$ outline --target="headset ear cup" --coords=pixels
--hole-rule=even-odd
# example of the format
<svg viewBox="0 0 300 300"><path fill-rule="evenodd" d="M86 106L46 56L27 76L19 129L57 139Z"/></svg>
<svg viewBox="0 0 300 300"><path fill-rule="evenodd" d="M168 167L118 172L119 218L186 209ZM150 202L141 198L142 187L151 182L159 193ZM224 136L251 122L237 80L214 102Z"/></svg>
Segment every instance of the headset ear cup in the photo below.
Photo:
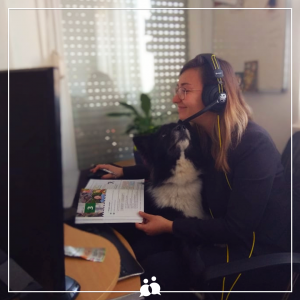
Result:
<svg viewBox="0 0 300 300"><path fill-rule="evenodd" d="M202 100L205 106L205 107L212 103L218 99L219 92L218 90L218 86L216 85L206 85L203 90L202 95Z"/></svg>
<svg viewBox="0 0 300 300"><path fill-rule="evenodd" d="M203 88L202 96L202 100L205 107L217 100L219 96L219 89L217 85L208 85ZM224 109L225 105L225 103L219 103L210 108L210 111L215 112L220 112Z"/></svg>

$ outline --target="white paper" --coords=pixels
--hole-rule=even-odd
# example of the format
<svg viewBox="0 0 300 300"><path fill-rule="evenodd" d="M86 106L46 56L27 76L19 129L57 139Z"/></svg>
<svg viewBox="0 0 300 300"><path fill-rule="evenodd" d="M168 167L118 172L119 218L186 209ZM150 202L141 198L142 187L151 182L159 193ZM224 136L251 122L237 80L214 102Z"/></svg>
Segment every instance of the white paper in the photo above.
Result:
<svg viewBox="0 0 300 300"><path fill-rule="evenodd" d="M87 213L89 206L86 211L86 205L88 205L83 198L79 200L75 222L76 224L83 223L141 223L142 219L137 212L144 211L144 179L138 180L99 180L91 179L85 188L89 190L99 190L101 195L97 197L101 203L95 203L95 210L91 213Z"/></svg>

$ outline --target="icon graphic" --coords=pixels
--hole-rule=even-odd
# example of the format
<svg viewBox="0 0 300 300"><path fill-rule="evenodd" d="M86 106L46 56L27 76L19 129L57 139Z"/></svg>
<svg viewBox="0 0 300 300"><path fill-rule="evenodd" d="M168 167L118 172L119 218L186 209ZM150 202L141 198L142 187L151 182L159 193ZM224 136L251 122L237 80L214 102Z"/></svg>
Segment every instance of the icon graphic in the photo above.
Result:
<svg viewBox="0 0 300 300"><path fill-rule="evenodd" d="M95 203L86 203L85 206L85 213L90 213L95 212Z"/></svg>
<svg viewBox="0 0 300 300"><path fill-rule="evenodd" d="M140 297L144 296L146 297L152 294L153 295L161 295L160 292L160 285L154 281L156 281L156 277L154 275L151 279L153 282L150 285L146 284L148 283L148 279L143 279L144 285L141 286L140 291ZM150 293L149 289L149 285L150 286L152 291Z"/></svg>
<svg viewBox="0 0 300 300"><path fill-rule="evenodd" d="M157 283L153 281L157 281L156 280L156 278L154 275L151 279L153 282L150 285L150 286L152 289L152 295L161 295L160 292L160 285Z"/></svg>
<svg viewBox="0 0 300 300"><path fill-rule="evenodd" d="M143 279L144 285L141 286L140 291L141 295L140 293L140 297L145 296L146 296L146 297L150 295L151 293L150 294L148 287L150 286L146 283L148 283L148 279L144 279L144 281Z"/></svg>

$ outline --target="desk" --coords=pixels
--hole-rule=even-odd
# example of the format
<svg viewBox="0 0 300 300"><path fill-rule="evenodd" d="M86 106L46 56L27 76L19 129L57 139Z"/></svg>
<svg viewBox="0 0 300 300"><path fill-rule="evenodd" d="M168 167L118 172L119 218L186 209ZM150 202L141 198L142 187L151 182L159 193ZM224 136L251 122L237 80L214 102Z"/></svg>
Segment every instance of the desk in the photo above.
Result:
<svg viewBox="0 0 300 300"><path fill-rule="evenodd" d="M76 229L65 224L64 225L64 246L87 247L102 247L106 248L106 253L105 260L100 263L92 262L82 259L73 258L69 257L65 257L65 274L76 280L81 286L81 291L112 291L117 283L120 271L120 257L118 251L114 245L106 239L96 235ZM106 299L109 294L107 293L80 293L77 299L80 300L99 300Z"/></svg>
<svg viewBox="0 0 300 300"><path fill-rule="evenodd" d="M122 167L132 166L135 165L135 160L133 159L131 159L129 160L116 162L115 164Z"/></svg>
<svg viewBox="0 0 300 300"><path fill-rule="evenodd" d="M139 291L141 285L139 276L135 276L118 282L113 291L127 291L125 290L132 291ZM133 256L135 257L134 253L129 244L123 236L116 231L115 232L116 234L121 241ZM135 162L133 158L129 160L117 162L115 164L122 167L131 166L135 165ZM126 295L127 293L111 293L108 297L107 299L112 299Z"/></svg>
<svg viewBox="0 0 300 300"><path fill-rule="evenodd" d="M103 263L94 263L78 259L74 264L74 258L65 257L65 264L66 274L79 282L82 291L139 291L141 285L139 276L135 276L118 282L118 279L120 271L120 257L118 252L114 245L104 238L96 235L73 228L65 224L65 245L79 246L104 247L107 249L107 254ZM130 293L114 293L105 292L101 293L80 293L76 300L97 300L112 299L123 296ZM82 172L78 184L77 192L73 202L77 205L77 201L79 196L80 189L87 184L87 176L86 172ZM115 233L131 254L135 257L134 253L129 244L122 235L115 231ZM135 164L134 159L126 161L116 162L116 164L123 167L127 166L131 166ZM83 276L87 274L92 274L95 276ZM95 265L93 270L91 269L91 265ZM84 271L82 271L82 266L84 266ZM103 274L107 275L103 279Z"/></svg>
<svg viewBox="0 0 300 300"><path fill-rule="evenodd" d="M140 276L135 276L118 282L118 279L120 271L120 257L118 252L114 245L106 239L96 235L83 231L74 228L64 224L64 244L79 247L85 246L90 247L105 247L107 252L104 262L100 263L91 262L81 259L76 259L68 257L65 257L65 274L79 282L81 286L81 291L139 291L140 287ZM129 294L127 293L104 293L80 293L77 299L80 300L97 300L112 299ZM133 250L123 236L116 231L114 232L129 251L134 256ZM85 276L88 274L93 274L93 276Z"/></svg>
<svg viewBox="0 0 300 300"><path fill-rule="evenodd" d="M125 290L132 291L139 291L141 286L140 277L138 276L133 276L135 277L128 278L124 280L118 282L113 290L114 291L127 291ZM114 230L115 233L124 245L135 258L135 255L132 249L129 244L123 236L116 231ZM112 299L123 296L128 294L130 293L126 293L122 292L124 293L112 293L106 298L108 299Z"/></svg>

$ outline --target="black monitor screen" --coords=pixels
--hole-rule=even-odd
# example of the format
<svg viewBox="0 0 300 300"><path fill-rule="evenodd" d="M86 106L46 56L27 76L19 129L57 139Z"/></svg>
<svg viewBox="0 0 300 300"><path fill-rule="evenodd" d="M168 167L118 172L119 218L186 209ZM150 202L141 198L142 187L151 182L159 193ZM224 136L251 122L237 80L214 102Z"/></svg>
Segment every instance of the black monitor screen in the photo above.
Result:
<svg viewBox="0 0 300 300"><path fill-rule="evenodd" d="M62 172L59 99L55 89L55 81L56 70L52 68L33 69L10 71L9 124L9 215L9 255L46 290L65 290L63 236ZM0 72L0 85L7 84L7 72Z"/></svg>
<svg viewBox="0 0 300 300"><path fill-rule="evenodd" d="M8 214L7 216L8 208L8 175L7 177L8 169L8 114L7 79L7 73L0 73L0 182L1 198L0 221L0 246L1 250L7 253L8 249L7 238L8 240ZM1 79L6 75L6 85L5 82L5 78Z"/></svg>

